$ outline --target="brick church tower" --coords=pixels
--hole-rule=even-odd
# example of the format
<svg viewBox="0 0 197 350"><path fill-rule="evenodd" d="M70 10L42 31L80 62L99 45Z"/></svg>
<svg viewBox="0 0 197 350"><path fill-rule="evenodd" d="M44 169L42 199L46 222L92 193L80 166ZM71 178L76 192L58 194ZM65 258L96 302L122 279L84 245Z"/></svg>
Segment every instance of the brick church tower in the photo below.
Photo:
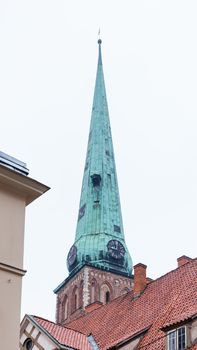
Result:
<svg viewBox="0 0 197 350"><path fill-rule="evenodd" d="M125 242L120 203L118 186L111 132L104 79L101 50L101 41L99 38L98 43L99 52L98 55L98 62L94 95L89 136L81 194L77 225L74 244L70 249L67 258L67 264L70 275L53 291L57 294L56 317L56 321L62 325L97 307L102 303L106 303L131 289L132 285L132 261Z"/></svg>

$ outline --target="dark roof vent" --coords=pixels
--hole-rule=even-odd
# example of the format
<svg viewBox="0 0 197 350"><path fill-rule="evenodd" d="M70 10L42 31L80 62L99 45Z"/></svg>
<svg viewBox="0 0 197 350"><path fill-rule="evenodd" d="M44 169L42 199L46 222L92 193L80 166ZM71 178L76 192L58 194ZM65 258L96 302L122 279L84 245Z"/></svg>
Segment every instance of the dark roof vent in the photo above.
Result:
<svg viewBox="0 0 197 350"><path fill-rule="evenodd" d="M22 174L26 176L29 174L29 170L27 168L25 163L5 153L0 151L0 165L2 165L13 170Z"/></svg>

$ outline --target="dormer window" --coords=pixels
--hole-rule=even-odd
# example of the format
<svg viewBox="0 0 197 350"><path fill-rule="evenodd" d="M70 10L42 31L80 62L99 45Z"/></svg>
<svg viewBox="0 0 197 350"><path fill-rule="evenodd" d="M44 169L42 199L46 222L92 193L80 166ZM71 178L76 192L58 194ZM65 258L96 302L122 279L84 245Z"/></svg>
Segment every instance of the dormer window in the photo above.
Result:
<svg viewBox="0 0 197 350"><path fill-rule="evenodd" d="M171 331L169 331L168 334L168 350L185 350L187 347L187 343L186 328L187 327L183 326Z"/></svg>

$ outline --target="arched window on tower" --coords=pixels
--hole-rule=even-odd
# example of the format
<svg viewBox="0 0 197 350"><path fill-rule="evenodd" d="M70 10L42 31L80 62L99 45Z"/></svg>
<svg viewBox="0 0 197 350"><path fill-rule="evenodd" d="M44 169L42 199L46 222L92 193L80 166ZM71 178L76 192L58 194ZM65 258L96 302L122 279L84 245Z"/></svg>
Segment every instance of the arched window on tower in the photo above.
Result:
<svg viewBox="0 0 197 350"><path fill-rule="evenodd" d="M79 291L77 287L78 286L75 286L72 293L72 312L73 312L79 308Z"/></svg>
<svg viewBox="0 0 197 350"><path fill-rule="evenodd" d="M105 295L105 301L107 304L110 300L110 293L108 290Z"/></svg>
<svg viewBox="0 0 197 350"><path fill-rule="evenodd" d="M60 297L58 295L57 300L56 309L57 307L56 322L59 323L60 323L62 319L62 302Z"/></svg>
<svg viewBox="0 0 197 350"><path fill-rule="evenodd" d="M90 303L95 303L93 302L98 301L99 290L98 285L96 279L92 279L90 289Z"/></svg>
<svg viewBox="0 0 197 350"><path fill-rule="evenodd" d="M77 308L78 304L78 296L75 292L74 299L74 309L75 311L78 307Z"/></svg>
<svg viewBox="0 0 197 350"><path fill-rule="evenodd" d="M68 316L68 299L67 295L65 295L62 305L62 321L66 320Z"/></svg>
<svg viewBox="0 0 197 350"><path fill-rule="evenodd" d="M100 295L100 301L104 304L108 303L111 299L112 301L112 293L111 286L106 282L101 286Z"/></svg>
<svg viewBox="0 0 197 350"><path fill-rule="evenodd" d="M83 280L81 280L79 290L79 308L82 308L83 306Z"/></svg>

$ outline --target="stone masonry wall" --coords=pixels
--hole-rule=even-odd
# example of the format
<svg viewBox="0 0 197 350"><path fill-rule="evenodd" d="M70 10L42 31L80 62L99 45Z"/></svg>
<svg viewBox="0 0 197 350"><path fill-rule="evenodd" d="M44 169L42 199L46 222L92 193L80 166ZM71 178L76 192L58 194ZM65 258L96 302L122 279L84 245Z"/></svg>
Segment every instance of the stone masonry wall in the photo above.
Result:
<svg viewBox="0 0 197 350"><path fill-rule="evenodd" d="M98 301L104 304L125 293L126 293L133 288L133 278L126 277L92 267L85 266L72 278L62 287L57 296L56 313L56 321L61 324L65 324L72 320L77 318L85 313L85 308L89 305L93 303Z"/></svg>

